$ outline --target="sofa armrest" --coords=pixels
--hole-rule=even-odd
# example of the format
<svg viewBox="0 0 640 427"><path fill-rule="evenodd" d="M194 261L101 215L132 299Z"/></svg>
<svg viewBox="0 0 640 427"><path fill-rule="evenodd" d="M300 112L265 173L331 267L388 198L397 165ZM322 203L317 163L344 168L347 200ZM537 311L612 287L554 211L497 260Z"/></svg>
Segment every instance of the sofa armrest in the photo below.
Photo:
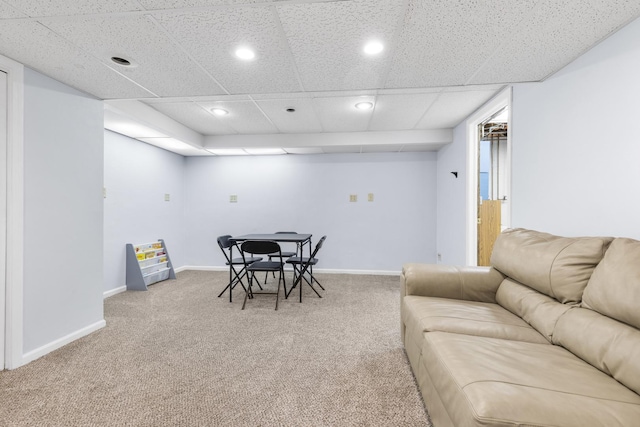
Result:
<svg viewBox="0 0 640 427"><path fill-rule="evenodd" d="M462 267L443 265L410 263L404 265L401 276L401 298L407 295L414 295L496 303L495 295L500 284L506 276L491 267Z"/></svg>

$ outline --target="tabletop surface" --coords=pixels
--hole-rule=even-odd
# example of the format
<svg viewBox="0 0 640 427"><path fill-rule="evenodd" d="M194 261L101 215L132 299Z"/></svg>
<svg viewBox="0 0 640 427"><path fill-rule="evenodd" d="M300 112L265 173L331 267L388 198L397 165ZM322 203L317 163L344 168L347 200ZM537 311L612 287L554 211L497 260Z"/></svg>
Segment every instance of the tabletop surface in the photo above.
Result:
<svg viewBox="0 0 640 427"><path fill-rule="evenodd" d="M312 236L312 234L301 234L279 233L275 233L273 234L249 234L237 236L233 236L230 240L237 242L251 240L267 240L281 242L303 242L310 239Z"/></svg>

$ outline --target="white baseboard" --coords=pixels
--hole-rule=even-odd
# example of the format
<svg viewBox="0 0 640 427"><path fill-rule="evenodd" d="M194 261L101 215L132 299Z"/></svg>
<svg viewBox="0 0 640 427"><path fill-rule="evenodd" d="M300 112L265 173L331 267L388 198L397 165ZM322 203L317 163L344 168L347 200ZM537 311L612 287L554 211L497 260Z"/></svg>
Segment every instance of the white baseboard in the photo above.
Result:
<svg viewBox="0 0 640 427"><path fill-rule="evenodd" d="M104 292L103 295L103 299L105 299L112 296L126 291L126 286L120 286L122 287L115 288Z"/></svg>
<svg viewBox="0 0 640 427"><path fill-rule="evenodd" d="M401 273L401 271L377 270L357 270L335 269L319 269L314 268L314 272L326 274L342 274L365 275L380 275L399 276Z"/></svg>
<svg viewBox="0 0 640 427"><path fill-rule="evenodd" d="M59 348L100 329L106 326L106 322L104 319L94 323L43 346L24 354L22 357L22 361L21 365L24 365L45 355Z"/></svg>
<svg viewBox="0 0 640 427"><path fill-rule="evenodd" d="M227 266L184 266L177 269L176 268L176 273L189 270L202 271L229 271Z"/></svg>
<svg viewBox="0 0 640 427"><path fill-rule="evenodd" d="M400 270L396 271L382 270L368 270L326 269L314 268L314 272L326 274L343 274L366 275L387 275L398 276L402 273ZM228 271L228 266L183 266L176 270L176 272L189 270L206 271Z"/></svg>

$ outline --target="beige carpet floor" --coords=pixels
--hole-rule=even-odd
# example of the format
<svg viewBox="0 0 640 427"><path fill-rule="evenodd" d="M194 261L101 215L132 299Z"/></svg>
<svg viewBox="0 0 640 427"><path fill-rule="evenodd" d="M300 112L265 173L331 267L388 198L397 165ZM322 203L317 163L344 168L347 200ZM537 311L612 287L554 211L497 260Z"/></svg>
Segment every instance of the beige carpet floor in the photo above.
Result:
<svg viewBox="0 0 640 427"><path fill-rule="evenodd" d="M321 300L305 286L302 305L297 298L282 300L278 311L274 310L274 296L257 296L241 311L242 289L236 288L233 304L216 296L225 286L228 274L220 272L187 271L178 274L178 279L155 284L146 292L125 292L105 300L106 327L16 370L0 372L0 426L431 426L399 337L399 278L390 276L346 275L317 275L326 289Z"/></svg>

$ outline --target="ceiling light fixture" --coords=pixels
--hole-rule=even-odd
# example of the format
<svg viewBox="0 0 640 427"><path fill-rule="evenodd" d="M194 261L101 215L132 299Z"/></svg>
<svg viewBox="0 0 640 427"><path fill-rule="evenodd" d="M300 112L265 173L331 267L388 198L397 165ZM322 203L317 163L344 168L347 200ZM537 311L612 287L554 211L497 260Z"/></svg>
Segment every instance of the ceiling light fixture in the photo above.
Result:
<svg viewBox="0 0 640 427"><path fill-rule="evenodd" d="M207 151L215 155L224 156L229 155L231 156L236 155L248 155L248 154L245 150L241 149L226 149L222 148L220 149L210 148L212 149L206 148L206 152Z"/></svg>
<svg viewBox="0 0 640 427"><path fill-rule="evenodd" d="M221 108L214 108L210 111L212 111L212 113L218 116L224 116L229 114L229 112L228 111Z"/></svg>
<svg viewBox="0 0 640 427"><path fill-rule="evenodd" d="M355 107L360 110L368 110L373 108L373 103L371 102L360 102L356 104L355 103Z"/></svg>
<svg viewBox="0 0 640 427"><path fill-rule="evenodd" d="M255 58L255 54L251 49L247 48L239 48L235 51L235 55L239 58L243 60L251 60Z"/></svg>
<svg viewBox="0 0 640 427"><path fill-rule="evenodd" d="M383 51L384 47L382 43L378 41L371 41L364 46L364 52L368 55L374 55L378 54Z"/></svg>

